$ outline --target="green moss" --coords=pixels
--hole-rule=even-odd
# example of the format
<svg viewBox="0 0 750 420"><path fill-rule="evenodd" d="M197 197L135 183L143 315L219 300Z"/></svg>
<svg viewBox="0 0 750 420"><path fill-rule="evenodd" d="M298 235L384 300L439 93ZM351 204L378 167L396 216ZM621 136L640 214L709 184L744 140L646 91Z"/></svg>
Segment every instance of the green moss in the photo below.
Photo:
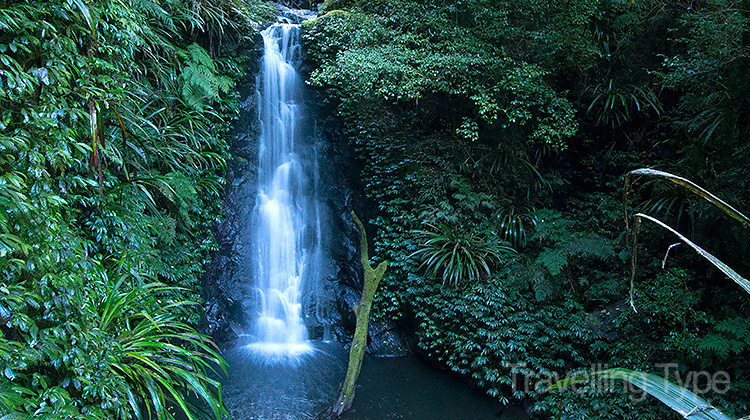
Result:
<svg viewBox="0 0 750 420"><path fill-rule="evenodd" d="M376 290L387 268L388 262L383 260L374 270L369 262L367 237L364 226L353 211L351 215L359 230L360 237L361 262L364 273L364 283L360 303L354 309L356 316L356 325L351 347L347 371L339 398L333 407L332 412L335 416L339 416L351 407L354 398L356 383L361 370L362 363L367 345L367 333L370 313Z"/></svg>

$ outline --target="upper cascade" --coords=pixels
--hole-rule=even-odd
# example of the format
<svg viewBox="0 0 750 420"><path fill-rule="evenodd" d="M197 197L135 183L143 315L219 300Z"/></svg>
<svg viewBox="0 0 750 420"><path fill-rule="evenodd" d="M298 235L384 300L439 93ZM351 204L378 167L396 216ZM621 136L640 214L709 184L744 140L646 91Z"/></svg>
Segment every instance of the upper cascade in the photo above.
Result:
<svg viewBox="0 0 750 420"><path fill-rule="evenodd" d="M279 22L283 21L280 19L285 19L287 23L298 24L304 21L313 19L317 17L316 13L310 10L306 9L295 9L284 6L278 6L280 13Z"/></svg>

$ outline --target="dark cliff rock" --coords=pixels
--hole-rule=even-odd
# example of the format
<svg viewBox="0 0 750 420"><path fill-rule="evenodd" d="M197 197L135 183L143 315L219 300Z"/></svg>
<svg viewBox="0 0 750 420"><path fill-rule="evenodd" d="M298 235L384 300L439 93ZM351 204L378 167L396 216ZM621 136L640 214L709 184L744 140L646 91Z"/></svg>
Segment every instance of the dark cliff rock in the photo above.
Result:
<svg viewBox="0 0 750 420"><path fill-rule="evenodd" d="M259 38L249 60L245 78L240 83L239 89L242 100L239 111L239 119L235 121L230 140L230 152L232 156L227 165L227 184L222 206L225 213L221 221L214 228L214 235L220 248L213 253L204 273L201 292L205 302L204 306L206 314L205 332L209 334L218 342L226 342L237 338L236 328L246 322L244 307L245 295L238 272L243 268L243 258L249 253L247 242L241 239L248 227L246 222L250 220L257 188L257 142L260 129L257 116L256 75L259 69L260 50L262 43Z"/></svg>
<svg viewBox="0 0 750 420"><path fill-rule="evenodd" d="M375 217L377 207L366 198L360 176L361 164L341 132L331 109L319 108L317 120L318 136L327 145L321 160L327 163L321 177L330 181L324 188L327 204L332 212L333 217L331 229L330 254L335 264L335 278L331 280L336 283L335 317L338 323L334 329L334 334L337 340L346 342L350 340L354 331L356 317L353 311L354 306L359 303L363 285L363 270L360 263L359 244L359 233L351 215L352 209L365 221ZM404 355L409 353L406 341L399 328L389 322L373 318L369 322L367 353L382 356ZM322 97L318 96L315 103L323 103ZM368 232L368 237L373 237L375 232Z"/></svg>

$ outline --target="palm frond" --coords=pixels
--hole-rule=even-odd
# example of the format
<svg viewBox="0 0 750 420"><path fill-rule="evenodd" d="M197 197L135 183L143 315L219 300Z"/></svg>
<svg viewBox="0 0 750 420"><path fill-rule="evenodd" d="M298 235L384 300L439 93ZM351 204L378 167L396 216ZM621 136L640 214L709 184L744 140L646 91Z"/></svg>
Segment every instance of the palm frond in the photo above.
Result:
<svg viewBox="0 0 750 420"><path fill-rule="evenodd" d="M629 171L626 177L626 184L625 193L628 194L632 185L632 178L635 176L651 176L660 178L671 182L682 187L695 194L705 199L726 213L726 214L745 225L750 227L750 219L730 205L716 196L712 193L687 179L668 172L645 168Z"/></svg>
<svg viewBox="0 0 750 420"><path fill-rule="evenodd" d="M656 398L684 417L693 420L733 420L689 390L673 383L662 377L652 374L627 369L615 368L580 375L562 380L551 386L548 390L559 390L582 381L589 381L597 379L614 379L626 381L636 386L648 394Z"/></svg>
<svg viewBox="0 0 750 420"><path fill-rule="evenodd" d="M747 292L750 293L750 281L740 275L733 269L705 250L674 229L657 219L653 217L640 213L637 213L634 218L648 220L666 229L671 232L696 251L701 256L707 260L730 278Z"/></svg>
<svg viewBox="0 0 750 420"><path fill-rule="evenodd" d="M192 327L180 321L174 310L199 304L189 300L173 300L181 294L181 289L158 283L147 283L125 291L122 279L112 289L99 306L100 321L99 328L116 336L120 350L110 363L109 368L112 373L125 379L129 387L127 391L129 403L136 418L150 418L153 412L159 420L171 420L176 417L166 408L172 405L181 410L188 419L196 419L195 414L201 410L184 397L189 394L195 395L212 410L215 420L227 414L222 400L220 383L209 377L208 372L217 369L225 370L227 366L209 337L199 333ZM154 301L155 297L157 302L165 302L160 307L149 310L139 310L142 302Z"/></svg>

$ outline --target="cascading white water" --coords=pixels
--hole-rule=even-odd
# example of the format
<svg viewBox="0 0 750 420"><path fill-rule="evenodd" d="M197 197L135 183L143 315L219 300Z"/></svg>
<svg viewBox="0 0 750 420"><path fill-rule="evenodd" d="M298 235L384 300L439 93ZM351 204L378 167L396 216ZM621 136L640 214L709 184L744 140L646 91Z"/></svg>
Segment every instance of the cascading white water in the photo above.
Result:
<svg viewBox="0 0 750 420"><path fill-rule="evenodd" d="M302 85L294 63L300 58L299 25L284 22L275 24L263 31L264 53L259 83L260 87L259 115L261 123L259 162L259 186L255 209L254 244L256 251L256 276L255 283L258 294L256 311L255 342L250 345L253 350L265 354L295 355L312 350L307 343L307 333L302 314L302 299L303 281L312 276L308 267L317 252L315 248L321 234L315 228L318 211L304 167L298 151L300 138L299 127L301 119ZM317 238L310 238L312 230Z"/></svg>

